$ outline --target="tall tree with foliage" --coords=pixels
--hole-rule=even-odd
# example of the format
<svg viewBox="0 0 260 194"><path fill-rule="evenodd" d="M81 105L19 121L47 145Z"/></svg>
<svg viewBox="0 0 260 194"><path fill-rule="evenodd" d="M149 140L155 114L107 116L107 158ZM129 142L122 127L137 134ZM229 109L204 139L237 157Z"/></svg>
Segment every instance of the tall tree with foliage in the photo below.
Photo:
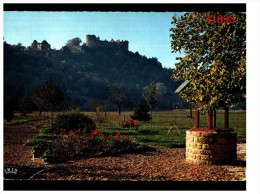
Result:
<svg viewBox="0 0 260 194"><path fill-rule="evenodd" d="M245 101L246 93L246 13L215 13L209 12L205 13L195 12L191 13L186 13L180 17L174 15L172 20L173 28L170 29L171 33L171 44L172 52L177 52L184 53L184 57L180 58L174 69L172 77L175 80L189 80L190 82L186 88L180 92L181 97L185 99L197 103L202 102L206 103L200 108L203 110L213 110L220 106L227 108L235 106L240 103ZM214 14L218 20L213 20Z"/></svg>
<svg viewBox="0 0 260 194"><path fill-rule="evenodd" d="M157 100L156 99L156 84L153 82L151 82L149 86L150 87L145 87L142 93L142 94L148 105L150 109L150 114L151 120L152 122L152 111L153 107Z"/></svg>

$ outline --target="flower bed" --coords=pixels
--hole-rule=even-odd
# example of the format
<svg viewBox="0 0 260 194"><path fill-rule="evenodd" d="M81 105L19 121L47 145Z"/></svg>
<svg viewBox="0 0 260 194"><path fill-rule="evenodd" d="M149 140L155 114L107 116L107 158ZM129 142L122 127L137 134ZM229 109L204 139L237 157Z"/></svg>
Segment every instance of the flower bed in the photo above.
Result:
<svg viewBox="0 0 260 194"><path fill-rule="evenodd" d="M89 133L82 133L80 129L74 131L70 130L68 134L66 129L60 129L61 133L58 137L53 139L48 145L48 149L44 153L42 157L44 158L46 162L52 163L68 161L69 160L83 158L87 157L102 156L113 155L117 154L144 151L149 151L154 149L150 147L140 144L129 139L130 138L119 133L114 134L102 133L98 130L93 130Z"/></svg>

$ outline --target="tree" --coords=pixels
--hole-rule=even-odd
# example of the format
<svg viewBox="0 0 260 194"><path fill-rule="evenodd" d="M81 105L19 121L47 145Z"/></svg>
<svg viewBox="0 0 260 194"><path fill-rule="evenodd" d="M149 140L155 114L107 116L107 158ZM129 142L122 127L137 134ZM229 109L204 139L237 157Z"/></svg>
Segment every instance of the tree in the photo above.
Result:
<svg viewBox="0 0 260 194"><path fill-rule="evenodd" d="M134 113L135 114L131 115L131 118L134 119L141 121L149 121L151 118L149 114L148 113L150 109L149 108L145 102L143 101L145 100L141 100L135 108Z"/></svg>
<svg viewBox="0 0 260 194"><path fill-rule="evenodd" d="M50 80L46 80L43 86L36 89L33 94L33 100L40 110L40 114L43 109L50 110L51 110L51 115L52 123L53 125L53 112L55 109L59 109L62 106L66 99L66 92L64 88Z"/></svg>
<svg viewBox="0 0 260 194"><path fill-rule="evenodd" d="M153 107L157 100L156 99L156 84L153 82L151 82L149 86L150 87L145 87L143 90L142 94L148 105L150 109L150 115L152 121L152 111Z"/></svg>
<svg viewBox="0 0 260 194"><path fill-rule="evenodd" d="M68 40L66 44L67 47L72 48L70 47L80 46L80 44L82 41L79 37L75 37L75 38Z"/></svg>
<svg viewBox="0 0 260 194"><path fill-rule="evenodd" d="M170 29L172 42L171 42L172 52L183 52L184 56L180 60L175 66L172 77L175 80L189 80L190 82L188 86L180 92L180 96L190 102L198 103L202 102L206 103L200 108L203 110L213 110L220 106L227 108L235 106L245 100L246 94L246 13L213 13L209 12L205 13L191 12L193 13L186 13L180 17L174 15L172 23L174 27ZM216 23L204 19L214 18L213 14L218 18Z"/></svg>
<svg viewBox="0 0 260 194"><path fill-rule="evenodd" d="M127 102L126 88L123 86L115 84L114 84L110 86L109 87L109 94L110 92L109 101L111 102L116 106L118 110L118 114L121 115L121 111L124 104L125 103Z"/></svg>
<svg viewBox="0 0 260 194"><path fill-rule="evenodd" d="M45 91L43 87L40 87L36 89L33 93L32 97L33 101L35 104L39 109L39 114L41 117L41 114L43 110L46 106L47 102L46 103Z"/></svg>
<svg viewBox="0 0 260 194"><path fill-rule="evenodd" d="M158 82L154 85L156 85L156 96L159 97L165 95L167 92L167 88L165 84L163 83Z"/></svg>
<svg viewBox="0 0 260 194"><path fill-rule="evenodd" d="M91 106L94 111L95 111L97 119L97 122L101 123L102 122L105 120L106 116L105 104L104 101L99 100L95 99L91 101Z"/></svg>

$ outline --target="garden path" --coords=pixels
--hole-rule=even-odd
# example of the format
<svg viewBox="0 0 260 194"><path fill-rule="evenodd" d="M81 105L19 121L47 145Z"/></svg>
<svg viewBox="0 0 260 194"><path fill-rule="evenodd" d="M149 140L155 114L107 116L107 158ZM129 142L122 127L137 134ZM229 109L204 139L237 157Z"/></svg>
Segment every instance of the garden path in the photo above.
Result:
<svg viewBox="0 0 260 194"><path fill-rule="evenodd" d="M155 152L149 152L137 154L125 154L117 156L99 157L83 159L76 161L71 161L59 164L45 164L42 160L38 159L32 160L32 153L31 148L24 145L27 140L31 139L40 133L32 127L32 123L27 124L4 127L4 168L15 168L18 170L17 174L5 174L5 179L62 180L111 180L115 181L122 180L176 180L186 181L193 180L219 181L223 180L227 181L234 180L245 180L246 158L246 143L238 144L238 163L232 166L228 165L216 166L218 165L207 165L203 166L186 164L185 159L185 148L175 148L173 149L158 147Z"/></svg>

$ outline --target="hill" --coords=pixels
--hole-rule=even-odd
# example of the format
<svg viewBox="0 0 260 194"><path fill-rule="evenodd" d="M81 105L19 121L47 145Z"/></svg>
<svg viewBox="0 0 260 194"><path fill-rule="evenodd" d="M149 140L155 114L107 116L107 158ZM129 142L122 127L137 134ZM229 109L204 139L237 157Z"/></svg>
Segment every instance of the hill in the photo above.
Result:
<svg viewBox="0 0 260 194"><path fill-rule="evenodd" d="M155 58L148 58L139 54L138 52L134 53L127 50L99 47L95 48L90 48L85 45L81 47L80 51L69 49L65 46L60 50L47 50L43 51L35 50L30 47L26 48L21 45L10 45L4 41L4 93L5 97L12 96L18 104L25 98L29 99L35 88L42 85L46 79L51 79L58 83L63 84L67 89L67 93L74 105L79 106L85 109L91 109L91 101L98 100L106 101L109 96L109 86L116 84L120 85L126 88L127 96L130 102L126 108L131 109L137 101L142 98L142 91L144 87L148 86L150 82L154 81L157 85L158 100L156 104L156 109L172 109L178 101L178 97L173 93L179 84L171 80L172 69L163 68L160 62ZM112 105L107 104L108 109L113 109Z"/></svg>

